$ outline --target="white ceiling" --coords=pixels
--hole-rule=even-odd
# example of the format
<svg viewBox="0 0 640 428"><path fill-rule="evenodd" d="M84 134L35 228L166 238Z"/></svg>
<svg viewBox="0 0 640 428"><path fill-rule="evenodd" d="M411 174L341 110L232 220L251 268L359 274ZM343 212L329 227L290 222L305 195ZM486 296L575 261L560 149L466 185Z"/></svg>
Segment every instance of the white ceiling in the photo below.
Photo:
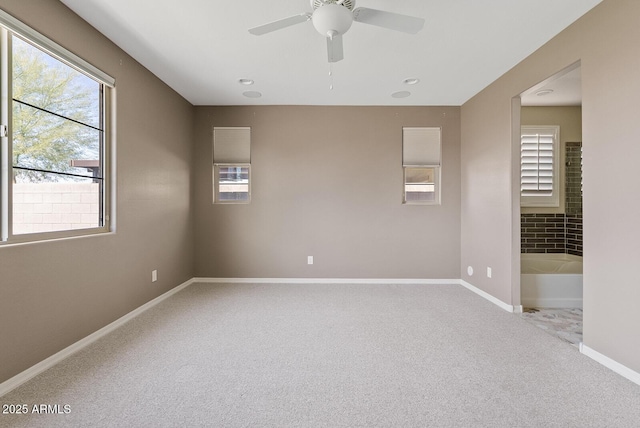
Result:
<svg viewBox="0 0 640 428"><path fill-rule="evenodd" d="M531 88L521 94L521 104L524 106L580 106L582 103L581 78L581 71L580 64L577 63L559 72Z"/></svg>
<svg viewBox="0 0 640 428"><path fill-rule="evenodd" d="M332 65L332 77L327 59L326 42L309 21L267 35L255 36L248 33L248 28L312 10L309 0L272 1L256 0L60 0L108 37L194 105L461 105L596 5L602 0L358 0L355 7L365 7L420 17L426 20L424 29L416 35L410 35L356 22L344 36L344 60ZM248 90L261 92L262 98L249 98L241 95ZM400 91L412 92L408 98L392 98L391 94ZM402 83L405 78L419 78L421 83L411 86ZM237 83L242 77L256 82L248 87Z"/></svg>

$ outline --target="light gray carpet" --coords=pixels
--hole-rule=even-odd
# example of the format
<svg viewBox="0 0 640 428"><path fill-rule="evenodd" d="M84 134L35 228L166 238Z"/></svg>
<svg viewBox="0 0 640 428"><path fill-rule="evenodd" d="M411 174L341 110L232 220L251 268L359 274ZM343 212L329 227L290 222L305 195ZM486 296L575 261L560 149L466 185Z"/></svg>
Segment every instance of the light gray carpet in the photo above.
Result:
<svg viewBox="0 0 640 428"><path fill-rule="evenodd" d="M194 284L0 399L1 403L52 404L70 405L70 414L0 416L0 425L14 427L376 427L637 427L640 420L640 387L580 354L576 348L542 331L517 316L505 312L460 286L364 285Z"/></svg>

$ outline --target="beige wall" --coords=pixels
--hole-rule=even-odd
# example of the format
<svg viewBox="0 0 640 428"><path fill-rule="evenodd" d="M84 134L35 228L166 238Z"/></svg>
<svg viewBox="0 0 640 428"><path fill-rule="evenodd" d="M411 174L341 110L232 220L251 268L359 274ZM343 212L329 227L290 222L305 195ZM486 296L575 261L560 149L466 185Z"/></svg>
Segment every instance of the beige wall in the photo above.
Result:
<svg viewBox="0 0 640 428"><path fill-rule="evenodd" d="M196 229L196 272L198 276L215 277L372 278L458 278L460 228L459 107L272 107L198 107L196 123L195 177ZM402 126L441 126L443 130L442 206L402 206ZM252 130L252 202L247 205L215 205L211 203L212 126L250 126ZM308 255L314 256L314 265L307 265Z"/></svg>
<svg viewBox="0 0 640 428"><path fill-rule="evenodd" d="M565 166L566 146L567 142L582 142L582 131L581 106L530 106L521 108L521 125L556 125L560 127L559 162L559 192L560 202L558 207L521 207L521 213L565 213L565 174L566 170Z"/></svg>
<svg viewBox="0 0 640 428"><path fill-rule="evenodd" d="M640 313L637 309L640 293L635 267L640 259L636 222L640 215L640 200L637 196L636 162L640 155L640 123L637 118L636 94L640 93L640 21L640 3L636 0L605 0L601 4L483 91L462 106L461 126L462 138L462 226L461 277L506 302L519 303L519 287L516 283L518 241L519 198L515 180L517 169L517 139L512 138L512 112L517 120L520 112L511 108L511 98L580 59L582 68L584 180L584 344L635 371L640 371ZM494 279L489 279L481 275L467 276L466 265L482 266L494 263Z"/></svg>
<svg viewBox="0 0 640 428"><path fill-rule="evenodd" d="M117 234L12 246L0 246L0 383L95 331L193 276L193 240L191 216L191 173L193 130L193 107L59 2L47 0L0 0L1 8L116 78L117 98ZM151 284L151 269L159 269L159 281Z"/></svg>

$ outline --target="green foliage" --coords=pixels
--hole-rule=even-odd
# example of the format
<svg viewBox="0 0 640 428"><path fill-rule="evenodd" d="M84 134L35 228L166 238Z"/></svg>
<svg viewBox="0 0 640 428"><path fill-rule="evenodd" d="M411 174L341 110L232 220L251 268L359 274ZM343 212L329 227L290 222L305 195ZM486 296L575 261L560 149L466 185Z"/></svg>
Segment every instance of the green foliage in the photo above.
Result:
<svg viewBox="0 0 640 428"><path fill-rule="evenodd" d="M12 136L13 140L12 153L14 166L57 172L75 172L71 166L71 159L99 159L99 132L83 124L95 126L99 125L99 85L87 77L36 48L14 37L12 54L13 58L13 115ZM14 180L25 181L57 181L60 177L55 175L32 171L16 170Z"/></svg>

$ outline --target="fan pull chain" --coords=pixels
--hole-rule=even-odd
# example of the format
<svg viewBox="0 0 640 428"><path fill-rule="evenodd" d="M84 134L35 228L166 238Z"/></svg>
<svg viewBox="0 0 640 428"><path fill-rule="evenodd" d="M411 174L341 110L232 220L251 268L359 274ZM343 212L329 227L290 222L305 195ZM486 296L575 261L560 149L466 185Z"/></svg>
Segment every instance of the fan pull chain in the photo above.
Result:
<svg viewBox="0 0 640 428"><path fill-rule="evenodd" d="M332 90L333 90L333 76L332 63L329 63L329 89Z"/></svg>

